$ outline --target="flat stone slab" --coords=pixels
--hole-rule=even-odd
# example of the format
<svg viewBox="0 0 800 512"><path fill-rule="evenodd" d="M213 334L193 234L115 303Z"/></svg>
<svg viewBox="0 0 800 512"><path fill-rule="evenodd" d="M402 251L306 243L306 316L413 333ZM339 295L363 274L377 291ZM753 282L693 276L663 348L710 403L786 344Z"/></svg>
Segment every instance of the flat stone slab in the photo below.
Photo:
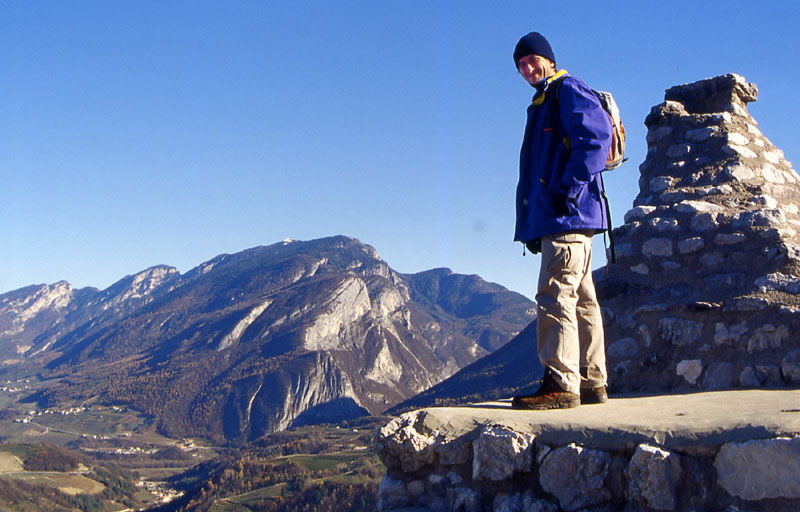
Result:
<svg viewBox="0 0 800 512"><path fill-rule="evenodd" d="M419 417L425 429L436 430L449 438L470 437L483 425L502 425L518 432L534 434L539 443L562 446L573 442L582 446L610 450L634 446L643 443L653 443L667 448L716 447L726 443L775 438L800 436L800 390L736 390L674 395L642 396L613 395L606 404L585 405L572 409L544 411L512 410L509 399L458 407L428 408L423 410Z"/></svg>

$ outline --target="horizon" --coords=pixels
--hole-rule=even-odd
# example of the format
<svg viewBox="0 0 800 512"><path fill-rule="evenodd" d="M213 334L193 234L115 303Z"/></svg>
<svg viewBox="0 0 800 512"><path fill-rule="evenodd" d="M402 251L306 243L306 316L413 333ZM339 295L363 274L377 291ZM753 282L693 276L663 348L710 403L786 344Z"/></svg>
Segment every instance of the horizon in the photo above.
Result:
<svg viewBox="0 0 800 512"><path fill-rule="evenodd" d="M0 6L0 59L6 72L0 80L0 116L4 214L0 226L0 294L38 283L69 282L74 288L106 288L122 278L157 265L175 266L182 274L213 257L292 239L305 241L342 234L372 246L393 269L406 275L443 266L458 274L473 274L534 299L540 257L522 254L522 245L513 242L514 198L525 110L532 92L513 67L512 50L520 36L537 29L550 39L559 65L596 88L611 91L620 106L627 134L627 164L605 175L614 226L620 226L638 191L638 167L646 156L644 117L671 86L735 72L759 87L759 100L748 107L765 136L792 161L800 152L794 121L800 114L791 89L800 77L800 65L793 58L774 65L772 56L800 45L794 25L800 6L738 1L697 3L684 0L664 6L622 1L615 10L590 2L543 8L518 0L495 6L473 1L376 4L364 0L342 2L266 3L246 1L223 5L211 2L135 3L10 1ZM593 269L604 265L603 236L597 236Z"/></svg>

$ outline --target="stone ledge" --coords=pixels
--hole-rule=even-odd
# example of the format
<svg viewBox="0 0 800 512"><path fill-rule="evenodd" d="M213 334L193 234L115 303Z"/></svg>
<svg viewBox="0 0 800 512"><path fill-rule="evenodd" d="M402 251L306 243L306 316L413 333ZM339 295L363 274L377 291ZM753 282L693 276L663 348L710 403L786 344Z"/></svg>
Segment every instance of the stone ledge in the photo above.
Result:
<svg viewBox="0 0 800 512"><path fill-rule="evenodd" d="M427 510L505 511L610 510L627 507L631 510L741 510L800 510L800 390L748 390L660 396L615 396L607 404L552 411L513 411L508 400L463 407L422 409L404 414L383 427L376 436L377 449L388 470L379 492L382 511L412 506Z"/></svg>
<svg viewBox="0 0 800 512"><path fill-rule="evenodd" d="M459 407L422 409L420 419L425 428L439 431L450 437L457 438L474 431L481 425L504 425L516 431L534 434L539 441L547 444L564 445L572 442L598 449L617 449L627 445L646 442L658 444L667 448L678 448L688 445L717 445L727 442L738 442L784 436L800 436L800 390L742 390L654 396L615 396L605 404L594 406L585 405L574 409L550 411L520 411L511 409L509 400Z"/></svg>

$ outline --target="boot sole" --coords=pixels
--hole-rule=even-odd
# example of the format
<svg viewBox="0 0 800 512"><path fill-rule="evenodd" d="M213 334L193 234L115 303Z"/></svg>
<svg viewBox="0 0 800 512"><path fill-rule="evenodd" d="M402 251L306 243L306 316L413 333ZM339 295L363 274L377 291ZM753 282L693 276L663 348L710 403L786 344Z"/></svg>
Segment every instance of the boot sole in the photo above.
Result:
<svg viewBox="0 0 800 512"><path fill-rule="evenodd" d="M516 404L512 403L512 408L522 410L542 410L565 409L573 408L577 407L581 404L580 400L576 400L572 401L551 402L544 404L535 404L518 403Z"/></svg>

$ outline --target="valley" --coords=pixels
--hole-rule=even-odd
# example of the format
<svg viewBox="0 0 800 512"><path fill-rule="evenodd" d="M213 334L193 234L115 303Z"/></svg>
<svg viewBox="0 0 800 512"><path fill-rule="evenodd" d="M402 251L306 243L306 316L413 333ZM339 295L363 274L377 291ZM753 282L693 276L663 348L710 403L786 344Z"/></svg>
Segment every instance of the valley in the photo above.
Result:
<svg viewBox="0 0 800 512"><path fill-rule="evenodd" d="M216 511L287 510L302 502L363 501L366 510L374 508L377 485L385 470L370 446L374 430L386 418L365 418L351 425L324 425L303 427L266 436L246 445L224 447L214 446L206 439L170 438L156 432L151 419L124 406L108 406L84 403L48 408L17 402L23 391L34 392L43 384L31 378L16 382L4 382L0 389L0 509L27 511L74 510L118 512L128 510L212 510Z"/></svg>

